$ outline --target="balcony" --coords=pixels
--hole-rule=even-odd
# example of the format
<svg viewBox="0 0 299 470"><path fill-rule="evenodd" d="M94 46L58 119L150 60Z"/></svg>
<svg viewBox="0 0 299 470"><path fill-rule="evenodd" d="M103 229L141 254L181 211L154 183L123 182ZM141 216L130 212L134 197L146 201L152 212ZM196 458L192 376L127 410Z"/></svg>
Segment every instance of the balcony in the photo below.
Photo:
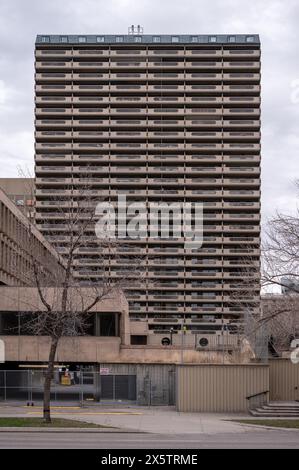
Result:
<svg viewBox="0 0 299 470"><path fill-rule="evenodd" d="M109 55L109 51L108 50L96 49L85 49L87 50L81 49L77 49L79 50L74 49L73 52L73 56L76 57L98 57L99 55L104 56Z"/></svg>
<svg viewBox="0 0 299 470"><path fill-rule="evenodd" d="M223 195L224 197L239 198L260 198L260 191L257 190L241 189L239 190L225 190L223 191Z"/></svg>
<svg viewBox="0 0 299 470"><path fill-rule="evenodd" d="M258 224L256 225L252 225L244 224L240 225L234 224L236 225L224 225L223 230L223 232L238 232L242 231L247 232L245 231L254 232L259 232L260 230L260 228Z"/></svg>
<svg viewBox="0 0 299 470"><path fill-rule="evenodd" d="M41 104L45 106L48 104L61 104L59 103L67 104L71 104L72 102L72 97L62 96L54 96L49 95L51 96L37 96L35 99L35 103L37 104Z"/></svg>
<svg viewBox="0 0 299 470"><path fill-rule="evenodd" d="M240 81L240 82L244 81L246 82L255 81L259 82L262 76L258 73L253 73L237 72L233 72L231 73L223 73L223 80L226 81Z"/></svg>
<svg viewBox="0 0 299 470"><path fill-rule="evenodd" d="M38 72L39 69L42 73L45 70L55 70L62 69L67 72L72 69L72 63L70 62L49 60L47 61L39 61L39 60L35 62L35 68Z"/></svg>
<svg viewBox="0 0 299 470"><path fill-rule="evenodd" d="M37 73L36 72L35 77L37 84L40 84L37 82L53 82L57 81L57 82L61 81L63 82L68 81L72 81L72 75L71 73L57 72L50 72L48 73L44 72L42 73Z"/></svg>
<svg viewBox="0 0 299 470"><path fill-rule="evenodd" d="M242 83L244 84L234 84L226 85L228 84L223 85L223 92L235 93L240 95L245 93L256 94L260 93L261 89L260 85L254 84L248 84Z"/></svg>
<svg viewBox="0 0 299 470"><path fill-rule="evenodd" d="M251 221L259 221L260 219L260 215L258 214L236 213L231 213L233 214L224 214L223 216L223 220L228 220Z"/></svg>
<svg viewBox="0 0 299 470"><path fill-rule="evenodd" d="M255 117L253 118L261 116L260 115L260 110L257 108L223 108L223 115L226 116L232 116L249 115Z"/></svg>
<svg viewBox="0 0 299 470"><path fill-rule="evenodd" d="M223 208L226 209L233 209L252 210L259 210L260 208L260 203L258 202L248 201L237 201L233 202L224 202L223 204Z"/></svg>
<svg viewBox="0 0 299 470"><path fill-rule="evenodd" d="M252 50L244 48L245 49L232 49L228 50L224 49L223 52L223 57L226 58L226 57L233 58L231 57L238 58L249 58L253 59L261 57L260 56L260 51L258 50L252 49Z"/></svg>
<svg viewBox="0 0 299 470"><path fill-rule="evenodd" d="M234 166L230 167L226 165L224 165L223 170L223 174L226 175L239 175L243 176L246 175L259 176L260 172L260 168L258 167L246 167L248 166L240 167L236 167Z"/></svg>
<svg viewBox="0 0 299 470"><path fill-rule="evenodd" d="M258 178L225 178L223 179L223 183L224 185L233 186L245 186L245 185L250 187L253 186L259 186L260 184L260 179Z"/></svg>
<svg viewBox="0 0 299 470"><path fill-rule="evenodd" d="M70 162L72 161L72 157L71 155L57 154L50 153L48 154L36 154L35 156L35 160L37 163L56 162Z"/></svg>
<svg viewBox="0 0 299 470"><path fill-rule="evenodd" d="M223 157L223 161L226 163L239 163L243 162L258 163L260 162L260 156L258 155L224 155Z"/></svg>
<svg viewBox="0 0 299 470"><path fill-rule="evenodd" d="M225 95L222 99L222 102L226 104L228 103L231 104L243 104L260 105L261 101L259 97L253 96L233 96L225 97Z"/></svg>
<svg viewBox="0 0 299 470"><path fill-rule="evenodd" d="M224 61L223 64L223 68L224 70L229 69L244 69L248 70L257 69L259 70L260 66L260 62L258 61L240 61L234 60L236 61Z"/></svg>
<svg viewBox="0 0 299 470"><path fill-rule="evenodd" d="M36 50L35 52L35 56L38 58L43 58L48 57L46 58L59 57L71 57L72 55L72 50L57 49L57 48L52 50L50 49L46 49Z"/></svg>
<svg viewBox="0 0 299 470"><path fill-rule="evenodd" d="M209 58L207 57L215 58L222 57L222 52L221 50L211 49L202 50L200 49L196 49L192 50L186 50L185 52L185 56L195 58L199 57L202 58Z"/></svg>
<svg viewBox="0 0 299 470"><path fill-rule="evenodd" d="M49 151L53 152L54 150L57 151L70 150L73 148L71 143L66 143L62 142L56 143L39 143L39 142L35 144L36 151L37 150Z"/></svg>

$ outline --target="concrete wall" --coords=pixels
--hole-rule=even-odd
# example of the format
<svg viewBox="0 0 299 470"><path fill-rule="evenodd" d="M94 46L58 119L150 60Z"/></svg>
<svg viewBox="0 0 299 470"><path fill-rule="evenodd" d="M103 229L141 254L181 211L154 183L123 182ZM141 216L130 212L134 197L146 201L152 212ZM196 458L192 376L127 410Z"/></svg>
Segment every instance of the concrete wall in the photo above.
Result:
<svg viewBox="0 0 299 470"><path fill-rule="evenodd" d="M8 196L21 195L26 195L31 196L34 192L34 178L16 177L18 178L0 178L0 187Z"/></svg>
<svg viewBox="0 0 299 470"><path fill-rule="evenodd" d="M109 297L101 300L91 308L89 312L106 313L117 313L120 317L120 337L96 337L90 336L64 337L59 341L56 361L65 362L75 362L82 363L87 362L98 363L102 361L118 361L120 353L120 344L128 345L130 340L128 309L128 303L124 295L121 291L110 292ZM49 338L45 336L18 336L16 331L14 335L1 335L0 339L4 340L5 348L5 360L17 362L38 362L47 361L49 348ZM45 310L36 288L22 287L6 287L0 287L0 312L10 313L40 311ZM86 287L81 289L70 288L68 294L68 309L81 311L94 300L96 293L94 289ZM58 311L61 306L62 288L42 288L43 294L49 304Z"/></svg>
<svg viewBox="0 0 299 470"><path fill-rule="evenodd" d="M177 410L187 412L248 412L249 401L246 398L247 396L269 390L269 366L257 364L249 365L222 365L207 364L203 365L177 366Z"/></svg>
<svg viewBox="0 0 299 470"><path fill-rule="evenodd" d="M118 337L102 337L83 336L79 337L64 337L59 341L56 359L57 362L70 362L85 363L83 362L99 363L103 361L116 361L119 357L119 352L121 339ZM33 363L40 362L47 362L49 353L50 343L50 338L43 336L2 336L0 339L4 341L5 347L5 360L13 362L29 362Z"/></svg>
<svg viewBox="0 0 299 470"><path fill-rule="evenodd" d="M217 363L222 364L223 362L228 363L236 362L235 358L231 355L226 353L224 354L220 351L209 351L190 349L184 349L183 354L181 349L176 347L148 346L123 346L122 344L120 351L119 362L126 363L138 362L143 363L169 363L178 364L185 363L189 364L208 363ZM248 356L245 361L249 361Z"/></svg>
<svg viewBox="0 0 299 470"><path fill-rule="evenodd" d="M299 364L295 364L291 362L290 358L285 359L274 359L269 361L270 369L270 400L275 401L288 401L299 400Z"/></svg>

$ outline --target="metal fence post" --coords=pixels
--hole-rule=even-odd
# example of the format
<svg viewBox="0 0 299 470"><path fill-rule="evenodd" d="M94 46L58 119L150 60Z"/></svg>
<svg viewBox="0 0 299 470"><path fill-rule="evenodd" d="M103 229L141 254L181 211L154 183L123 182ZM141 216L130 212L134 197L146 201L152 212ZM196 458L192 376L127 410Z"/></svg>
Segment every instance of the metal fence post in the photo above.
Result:
<svg viewBox="0 0 299 470"><path fill-rule="evenodd" d="M84 374L81 367L80 368L80 389L79 396L81 397L80 400L80 406L83 407L84 398L83 385L84 380L83 379L83 374Z"/></svg>
<svg viewBox="0 0 299 470"><path fill-rule="evenodd" d="M30 379L30 404L33 405L33 371L31 370L29 371Z"/></svg>
<svg viewBox="0 0 299 470"><path fill-rule="evenodd" d="M4 400L5 402L7 398L6 387L7 382L6 378L7 380L6 375L6 369L4 372Z"/></svg>
<svg viewBox="0 0 299 470"><path fill-rule="evenodd" d="M115 375L113 375L113 399L115 402L116 397L115 399L116 395L116 388L115 379Z"/></svg>
<svg viewBox="0 0 299 470"><path fill-rule="evenodd" d="M30 389L31 384L30 379L30 372L28 368L27 373L27 406L30 405L31 398ZM21 373L23 372L21 371L20 371Z"/></svg>

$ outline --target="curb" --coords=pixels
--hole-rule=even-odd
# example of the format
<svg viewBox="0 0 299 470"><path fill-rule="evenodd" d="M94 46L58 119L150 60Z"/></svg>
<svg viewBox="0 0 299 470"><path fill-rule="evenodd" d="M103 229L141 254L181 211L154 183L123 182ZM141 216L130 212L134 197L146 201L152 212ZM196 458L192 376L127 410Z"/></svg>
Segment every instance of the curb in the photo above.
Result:
<svg viewBox="0 0 299 470"><path fill-rule="evenodd" d="M233 423L238 424L242 426L255 428L256 429L258 428L270 430L291 431L297 431L298 433L299 429L297 428L290 428L274 426L261 425L255 424L245 423L235 422Z"/></svg>
<svg viewBox="0 0 299 470"><path fill-rule="evenodd" d="M31 427L0 427L0 432L26 432L33 433L37 432L48 433L101 433L136 434L142 433L146 434L147 432L143 431L133 430L120 429L116 428L110 429L112 428L53 428Z"/></svg>

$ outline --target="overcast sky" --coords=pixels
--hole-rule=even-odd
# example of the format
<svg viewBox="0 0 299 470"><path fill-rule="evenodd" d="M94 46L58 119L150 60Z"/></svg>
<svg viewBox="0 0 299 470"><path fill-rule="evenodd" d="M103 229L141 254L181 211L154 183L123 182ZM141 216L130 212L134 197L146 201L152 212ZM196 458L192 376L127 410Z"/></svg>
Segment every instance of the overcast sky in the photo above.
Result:
<svg viewBox="0 0 299 470"><path fill-rule="evenodd" d="M252 33L260 34L262 45L262 189L263 211L265 218L273 213L274 208L285 211L294 209L296 204L296 191L293 183L299 172L298 154L299 148L299 0L111 0L0 0L0 177L18 176L18 167L27 167L33 172L33 98L34 42L37 34L126 34L130 24L142 24L145 33L217 34Z"/></svg>

